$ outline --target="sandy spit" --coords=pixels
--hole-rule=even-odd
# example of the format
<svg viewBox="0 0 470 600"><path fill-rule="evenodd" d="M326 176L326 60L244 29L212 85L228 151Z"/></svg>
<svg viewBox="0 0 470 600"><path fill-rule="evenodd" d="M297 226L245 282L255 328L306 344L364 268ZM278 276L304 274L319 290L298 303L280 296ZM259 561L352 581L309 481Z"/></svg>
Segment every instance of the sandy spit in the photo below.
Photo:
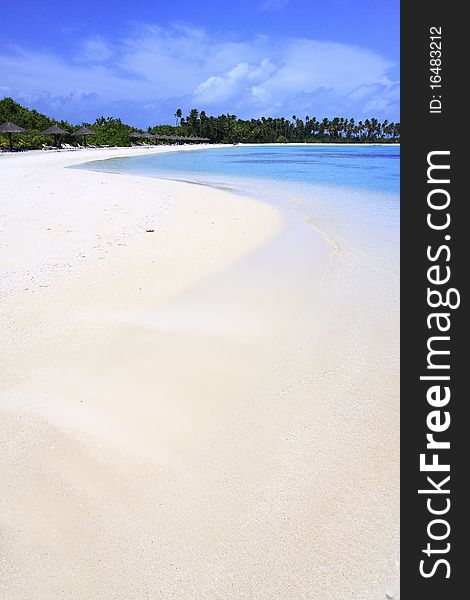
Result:
<svg viewBox="0 0 470 600"><path fill-rule="evenodd" d="M78 162L122 155L155 152L162 149L102 150L0 156L1 352L0 458L1 598L7 600L169 600L329 600L398 598L397 391L393 313L371 313L372 294L353 307L346 292L363 276L311 229L311 281L296 277L289 265L289 248L278 250L285 226L284 215L275 206L200 185L64 168ZM271 246L285 259L269 261ZM383 338L391 343L381 352Z"/></svg>

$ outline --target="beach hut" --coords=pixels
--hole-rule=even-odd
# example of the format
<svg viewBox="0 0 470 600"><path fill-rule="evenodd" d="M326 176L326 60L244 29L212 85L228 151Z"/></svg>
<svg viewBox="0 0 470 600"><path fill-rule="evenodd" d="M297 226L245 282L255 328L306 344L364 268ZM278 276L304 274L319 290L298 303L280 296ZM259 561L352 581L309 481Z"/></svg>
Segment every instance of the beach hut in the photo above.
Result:
<svg viewBox="0 0 470 600"><path fill-rule="evenodd" d="M145 136L146 135L142 133L137 131L134 131L129 134L130 138L135 140L144 138Z"/></svg>
<svg viewBox="0 0 470 600"><path fill-rule="evenodd" d="M0 125L0 133L8 135L9 139L9 148L11 152L13 149L12 134L17 133L29 133L25 129L11 122L5 122Z"/></svg>
<svg viewBox="0 0 470 600"><path fill-rule="evenodd" d="M160 142L165 143L166 137L166 136L159 134L154 134L153 137L157 142Z"/></svg>
<svg viewBox="0 0 470 600"><path fill-rule="evenodd" d="M155 137L154 135L149 133L144 133L134 132L130 134L131 138L142 139L152 140L156 138Z"/></svg>
<svg viewBox="0 0 470 600"><path fill-rule="evenodd" d="M74 136L83 136L83 143L85 147L87 144L86 140L86 136L93 135L97 134L96 133L96 132L84 126L71 134Z"/></svg>
<svg viewBox="0 0 470 600"><path fill-rule="evenodd" d="M60 147L59 144L59 136L62 135L67 135L70 133L69 132L54 125L45 130L40 133L43 135L53 135L55 144L56 147Z"/></svg>

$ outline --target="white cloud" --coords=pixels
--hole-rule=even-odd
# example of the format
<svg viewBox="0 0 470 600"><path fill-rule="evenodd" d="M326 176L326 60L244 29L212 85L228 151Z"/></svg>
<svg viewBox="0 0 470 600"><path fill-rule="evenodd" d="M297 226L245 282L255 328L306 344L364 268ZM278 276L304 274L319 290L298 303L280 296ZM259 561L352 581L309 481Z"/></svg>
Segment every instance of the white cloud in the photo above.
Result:
<svg viewBox="0 0 470 600"><path fill-rule="evenodd" d="M76 58L80 62L85 62L94 63L106 61L108 59L113 55L112 46L99 36L93 36L82 41L80 50Z"/></svg>
<svg viewBox="0 0 470 600"><path fill-rule="evenodd" d="M204 104L213 104L223 101L227 101L241 94L253 93L253 89L256 87L258 99L263 95L270 95L268 91L254 84L264 83L272 77L277 69L268 59L262 59L258 65L250 65L245 62L239 63L223 76L212 76L200 84L194 91L194 98L195 102L200 102Z"/></svg>
<svg viewBox="0 0 470 600"><path fill-rule="evenodd" d="M272 95L267 89L256 85L251 87L250 91L253 102L258 104L264 106L272 104Z"/></svg>
<svg viewBox="0 0 470 600"><path fill-rule="evenodd" d="M249 39L229 39L183 23L170 28L148 25L137 25L127 37L109 42L97 36L84 39L68 58L47 51L35 52L23 46L0 50L0 70L2 74L2 85L13 97L27 99L30 105L37 101L46 113L49 104L57 117L78 121L121 110L119 115L137 125L146 125L159 120L170 121L176 107L181 107L185 111L193 107L212 113L231 112L243 117L305 114L321 116L344 115L358 117L398 118L399 85L388 76L391 64L373 51L357 46L299 38L273 39L266 36L255 36Z"/></svg>

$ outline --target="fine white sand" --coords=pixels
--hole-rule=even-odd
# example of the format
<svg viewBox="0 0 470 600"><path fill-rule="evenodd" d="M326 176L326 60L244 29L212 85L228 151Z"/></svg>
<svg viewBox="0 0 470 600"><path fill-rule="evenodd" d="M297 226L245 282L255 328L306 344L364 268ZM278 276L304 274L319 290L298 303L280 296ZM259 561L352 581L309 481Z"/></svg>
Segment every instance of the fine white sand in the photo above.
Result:
<svg viewBox="0 0 470 600"><path fill-rule="evenodd" d="M158 152L162 149L98 150L0 156L0 244L2 269L0 454L0 519L2 546L0 593L2 599L190 600L329 600L398 598L398 442L397 315L393 305L377 305L394 285L369 258L318 231L311 222L290 223L276 206L200 185L64 168L78 162L129 154Z"/></svg>

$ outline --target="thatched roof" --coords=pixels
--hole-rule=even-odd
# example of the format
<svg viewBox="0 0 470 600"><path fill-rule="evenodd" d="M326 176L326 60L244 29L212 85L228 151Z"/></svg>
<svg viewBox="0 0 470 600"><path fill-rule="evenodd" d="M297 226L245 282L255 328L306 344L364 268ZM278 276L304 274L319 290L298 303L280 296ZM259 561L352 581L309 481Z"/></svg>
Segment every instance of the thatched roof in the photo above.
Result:
<svg viewBox="0 0 470 600"><path fill-rule="evenodd" d="M153 139L156 137L152 134L148 133L142 133L135 131L129 134L130 137L132 138Z"/></svg>
<svg viewBox="0 0 470 600"><path fill-rule="evenodd" d="M156 134L151 135L152 139L161 140L176 141L195 142L210 141L210 138L193 137L183 136L172 136ZM147 134L140 134L141 138Z"/></svg>
<svg viewBox="0 0 470 600"><path fill-rule="evenodd" d="M54 125L45 130L41 132L44 135L58 135L69 134L69 132Z"/></svg>
<svg viewBox="0 0 470 600"><path fill-rule="evenodd" d="M27 130L11 122L4 122L4 123L0 125L0 133L28 133Z"/></svg>
<svg viewBox="0 0 470 600"><path fill-rule="evenodd" d="M96 133L96 132L84 126L71 134L74 136L93 135L97 134Z"/></svg>

